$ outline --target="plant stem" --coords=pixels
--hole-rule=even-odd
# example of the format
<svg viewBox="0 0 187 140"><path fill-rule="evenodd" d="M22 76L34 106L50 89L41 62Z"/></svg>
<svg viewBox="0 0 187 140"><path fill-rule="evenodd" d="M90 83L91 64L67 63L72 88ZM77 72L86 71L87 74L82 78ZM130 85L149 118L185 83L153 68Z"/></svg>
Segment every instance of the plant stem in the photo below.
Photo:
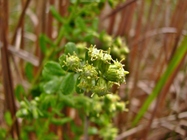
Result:
<svg viewBox="0 0 187 140"><path fill-rule="evenodd" d="M89 120L87 115L85 115L84 120L84 140L89 140L88 132L89 124Z"/></svg>
<svg viewBox="0 0 187 140"><path fill-rule="evenodd" d="M89 126L89 118L86 114L85 112L84 121L84 140L89 140L88 130ZM84 95L89 98L90 98L92 93L90 92L85 92Z"/></svg>

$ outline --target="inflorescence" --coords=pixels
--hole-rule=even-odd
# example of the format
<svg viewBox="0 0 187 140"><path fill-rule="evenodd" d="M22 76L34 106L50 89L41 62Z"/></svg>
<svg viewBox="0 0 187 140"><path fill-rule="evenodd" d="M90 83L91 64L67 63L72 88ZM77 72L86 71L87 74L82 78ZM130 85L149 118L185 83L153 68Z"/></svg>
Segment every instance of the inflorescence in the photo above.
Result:
<svg viewBox="0 0 187 140"><path fill-rule="evenodd" d="M60 63L62 67L65 71L72 72L76 74L78 74L77 85L77 89L80 89L76 92L82 92L82 93L86 92L90 92L96 94L100 96L110 93L110 90L113 84L119 85L124 82L125 82L125 77L129 72L124 70L124 65L120 62L116 60L113 60L111 55L110 55L109 51L106 51L98 49L94 46L90 46L92 47L88 48L84 60L80 59L78 55L75 53L71 54L63 54L59 59Z"/></svg>

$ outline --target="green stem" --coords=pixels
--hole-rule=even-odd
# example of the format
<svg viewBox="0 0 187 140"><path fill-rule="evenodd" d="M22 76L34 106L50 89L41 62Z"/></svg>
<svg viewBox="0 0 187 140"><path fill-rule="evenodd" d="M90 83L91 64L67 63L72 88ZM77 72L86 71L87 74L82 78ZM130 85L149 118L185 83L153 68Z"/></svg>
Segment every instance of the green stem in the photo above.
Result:
<svg viewBox="0 0 187 140"><path fill-rule="evenodd" d="M49 60L49 59L52 55L55 50L56 47L53 46L53 48L51 50L46 56L42 62L42 63L39 68L31 84L31 88L30 88L28 93L30 93L33 88L34 84L35 86L40 77L44 66L47 60Z"/></svg>
<svg viewBox="0 0 187 140"><path fill-rule="evenodd" d="M85 115L84 120L84 140L89 140L88 130L89 126L89 120L87 115Z"/></svg>
<svg viewBox="0 0 187 140"><path fill-rule="evenodd" d="M86 114L85 112L84 121L84 140L89 140L88 130L89 128L89 118ZM89 98L90 98L92 93L90 92L85 92L84 95Z"/></svg>

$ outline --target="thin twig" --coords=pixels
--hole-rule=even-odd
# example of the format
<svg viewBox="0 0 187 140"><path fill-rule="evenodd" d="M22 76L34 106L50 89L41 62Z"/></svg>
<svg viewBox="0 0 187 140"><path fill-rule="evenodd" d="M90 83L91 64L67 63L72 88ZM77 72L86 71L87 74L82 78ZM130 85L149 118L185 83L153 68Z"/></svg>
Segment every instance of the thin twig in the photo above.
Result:
<svg viewBox="0 0 187 140"><path fill-rule="evenodd" d="M33 65L35 66L39 66L39 61L37 57L31 54L24 50L21 49L17 50L19 49L15 49L15 47L11 45L8 46L8 51L17 56L28 62L29 62ZM0 50L3 46L2 42L1 41L0 44Z"/></svg>
<svg viewBox="0 0 187 140"><path fill-rule="evenodd" d="M183 119L187 117L187 112L183 112L178 114L172 115L158 119L154 119L153 123L151 125L152 130L153 128L157 128L159 126L165 126L163 125L167 122L168 123L170 121L179 121L175 119L179 118L177 119ZM130 136L141 131L145 128L146 128L147 125L145 124L141 124L138 126L133 128L126 131L122 133L117 136L116 140L121 140Z"/></svg>
<svg viewBox="0 0 187 140"><path fill-rule="evenodd" d="M15 42L18 30L22 24L26 11L26 10L28 7L31 0L27 0L25 4L21 14L17 25L15 31L13 35L13 38L11 44L15 44L13 43Z"/></svg>
<svg viewBox="0 0 187 140"><path fill-rule="evenodd" d="M111 16L124 9L124 8L137 1L138 0L130 0L128 1L122 5L118 7L116 8L118 9L113 10L110 14L106 15L103 19L102 17L103 20Z"/></svg>

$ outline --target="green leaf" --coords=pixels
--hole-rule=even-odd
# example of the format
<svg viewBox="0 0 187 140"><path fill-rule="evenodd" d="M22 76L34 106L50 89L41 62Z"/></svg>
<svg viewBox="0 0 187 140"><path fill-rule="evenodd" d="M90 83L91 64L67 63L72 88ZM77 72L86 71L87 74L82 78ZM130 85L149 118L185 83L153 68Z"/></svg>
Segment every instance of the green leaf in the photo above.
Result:
<svg viewBox="0 0 187 140"><path fill-rule="evenodd" d="M20 101L21 101L21 99L25 93L24 87L22 85L18 84L15 89L15 95L17 100Z"/></svg>
<svg viewBox="0 0 187 140"><path fill-rule="evenodd" d="M65 106L74 107L75 103L74 98L75 100L75 96L71 95L72 94L68 95L64 95L62 93L59 97L60 102L59 105L61 106Z"/></svg>
<svg viewBox="0 0 187 140"><path fill-rule="evenodd" d="M71 121L72 121L72 118L67 117L65 118L60 119L56 118L52 118L51 121L53 124L58 125L62 125Z"/></svg>
<svg viewBox="0 0 187 140"><path fill-rule="evenodd" d="M61 69L61 68L60 64L52 61L51 61L46 64L42 73L44 79L49 81L45 82L45 80L42 85L42 90L43 88L44 93L51 94L56 93L69 94L73 92L74 90L75 85L77 76L74 76L74 74L69 74Z"/></svg>
<svg viewBox="0 0 187 140"><path fill-rule="evenodd" d="M94 135L98 134L98 129L95 127L89 127L88 131L89 135Z"/></svg>
<svg viewBox="0 0 187 140"><path fill-rule="evenodd" d="M39 38L39 40L40 48L43 54L46 54L48 49L47 48L47 44L51 44L49 45L54 46L53 42L45 35L43 34L41 34Z"/></svg>
<svg viewBox="0 0 187 140"><path fill-rule="evenodd" d="M64 78L62 83L60 89L62 93L62 94L66 95L71 94L74 90L75 85L76 81L76 76L73 75L75 74L70 73L68 74L64 77Z"/></svg>
<svg viewBox="0 0 187 140"><path fill-rule="evenodd" d="M145 113L152 102L158 95L167 81L175 70L179 64L182 60L183 58L187 53L187 35L183 40L181 44L174 55L169 64L167 68L163 74L154 88L152 92L146 100L140 109L138 113L133 121L133 126L137 125L137 124Z"/></svg>
<svg viewBox="0 0 187 140"><path fill-rule="evenodd" d="M9 111L5 112L5 113L4 117L6 122L10 127L12 124L12 119L11 115Z"/></svg>
<svg viewBox="0 0 187 140"><path fill-rule="evenodd" d="M75 20L76 27L82 30L86 30L85 19L81 18L82 17L77 17Z"/></svg>
<svg viewBox="0 0 187 140"><path fill-rule="evenodd" d="M52 6L50 7L50 11L54 17L56 19L60 22L63 23L63 18L62 17L55 8L56 7Z"/></svg>
<svg viewBox="0 0 187 140"><path fill-rule="evenodd" d="M47 49L46 44L45 38L43 34L41 34L39 38L39 40L40 48L43 54L45 54Z"/></svg>
<svg viewBox="0 0 187 140"><path fill-rule="evenodd" d="M76 53L77 55L78 51L76 47L75 43L69 42L65 45L65 48L64 53L67 54L72 54L73 56L73 53Z"/></svg>
<svg viewBox="0 0 187 140"><path fill-rule="evenodd" d="M59 90L60 85L63 81L63 78L62 77L58 78L59 77L54 77L54 78L43 85L43 89L45 93L49 94L53 94L58 92Z"/></svg>
<svg viewBox="0 0 187 140"><path fill-rule="evenodd" d="M0 139L6 139L6 135L7 131L5 128L0 128Z"/></svg>
<svg viewBox="0 0 187 140"><path fill-rule="evenodd" d="M56 96L52 94L46 96L46 94L41 95L43 96L39 96L42 97L41 107L41 111L42 109L43 111L48 109L50 107L55 107L56 105L57 100L57 96Z"/></svg>
<svg viewBox="0 0 187 140"><path fill-rule="evenodd" d="M28 80L31 81L32 81L34 76L33 75L33 65L30 63L26 63L25 70L25 74Z"/></svg>
<svg viewBox="0 0 187 140"><path fill-rule="evenodd" d="M64 76L66 72L62 70L62 69L59 63L52 61L50 61L46 63L42 72L42 75L44 79L50 79L54 76Z"/></svg>

